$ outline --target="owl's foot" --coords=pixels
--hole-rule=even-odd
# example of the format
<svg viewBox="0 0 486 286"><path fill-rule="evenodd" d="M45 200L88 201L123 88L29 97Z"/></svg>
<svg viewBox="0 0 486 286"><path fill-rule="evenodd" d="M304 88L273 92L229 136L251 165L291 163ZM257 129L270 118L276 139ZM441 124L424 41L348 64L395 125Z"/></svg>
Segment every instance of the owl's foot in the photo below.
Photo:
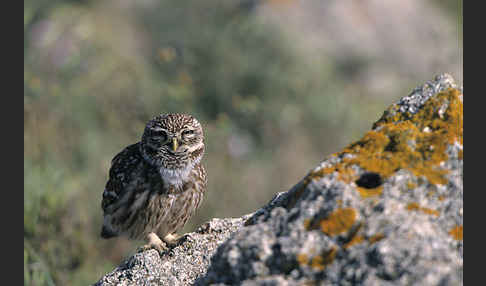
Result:
<svg viewBox="0 0 486 286"><path fill-rule="evenodd" d="M162 255L168 248L166 244L154 233L149 233L145 239L149 242L148 243L138 248L137 251L138 253L143 252L147 250L154 249L158 251L159 255Z"/></svg>
<svg viewBox="0 0 486 286"><path fill-rule="evenodd" d="M163 240L169 247L174 247L178 245L179 243L185 239L185 236L180 236L174 233L173 234L169 234L164 237Z"/></svg>

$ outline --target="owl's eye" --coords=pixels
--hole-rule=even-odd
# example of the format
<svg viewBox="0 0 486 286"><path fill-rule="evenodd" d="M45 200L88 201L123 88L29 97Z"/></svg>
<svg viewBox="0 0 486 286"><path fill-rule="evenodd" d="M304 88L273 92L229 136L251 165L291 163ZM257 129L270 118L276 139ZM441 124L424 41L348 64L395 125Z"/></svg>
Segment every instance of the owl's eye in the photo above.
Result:
<svg viewBox="0 0 486 286"><path fill-rule="evenodd" d="M185 136L190 136L194 134L194 130L186 130L182 132L182 135Z"/></svg>
<svg viewBox="0 0 486 286"><path fill-rule="evenodd" d="M161 141L165 141L167 137L167 135L165 131L161 130L155 130L151 132L151 137L154 138L155 138Z"/></svg>

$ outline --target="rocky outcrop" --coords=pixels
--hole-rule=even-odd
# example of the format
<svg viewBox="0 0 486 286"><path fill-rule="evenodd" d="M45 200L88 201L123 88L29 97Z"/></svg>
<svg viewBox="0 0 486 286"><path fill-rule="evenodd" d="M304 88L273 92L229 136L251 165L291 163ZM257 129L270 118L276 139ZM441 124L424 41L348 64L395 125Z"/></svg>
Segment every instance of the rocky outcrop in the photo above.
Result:
<svg viewBox="0 0 486 286"><path fill-rule="evenodd" d="M204 274L209 266L211 256L220 244L229 238L230 235L242 227L244 222L248 217L236 218L213 219L199 227L196 232L187 234L183 237L177 246L166 252L161 257L156 250L149 250L142 253L138 253L129 258L118 267L106 275L94 285L115 285L119 286L128 285L188 285L194 282L196 278Z"/></svg>
<svg viewBox="0 0 486 286"><path fill-rule="evenodd" d="M160 257L154 249L135 255L100 280L96 285L215 285L319 285L457 285L462 284L463 270L463 99L462 88L458 88L450 75L443 74L420 87L387 109L371 130L360 140L351 144L338 153L332 154L289 191L277 194L271 202L251 215L236 219L214 219L186 237L180 244Z"/></svg>

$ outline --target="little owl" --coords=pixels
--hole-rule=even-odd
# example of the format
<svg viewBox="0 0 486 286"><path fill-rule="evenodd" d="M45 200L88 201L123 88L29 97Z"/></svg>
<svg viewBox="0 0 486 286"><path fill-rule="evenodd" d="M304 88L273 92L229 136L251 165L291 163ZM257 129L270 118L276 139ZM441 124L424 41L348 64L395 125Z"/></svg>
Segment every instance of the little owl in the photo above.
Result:
<svg viewBox="0 0 486 286"><path fill-rule="evenodd" d="M193 215L200 204L207 185L206 172L200 161L205 149L203 131L201 125L193 116L182 114L167 114L157 116L147 123L141 141L127 147L113 158L108 180L102 198L102 208L104 215L101 237L108 238L124 235L132 239L144 239L148 242L140 250L154 248L160 252L177 241L175 232L183 227L189 218Z"/></svg>

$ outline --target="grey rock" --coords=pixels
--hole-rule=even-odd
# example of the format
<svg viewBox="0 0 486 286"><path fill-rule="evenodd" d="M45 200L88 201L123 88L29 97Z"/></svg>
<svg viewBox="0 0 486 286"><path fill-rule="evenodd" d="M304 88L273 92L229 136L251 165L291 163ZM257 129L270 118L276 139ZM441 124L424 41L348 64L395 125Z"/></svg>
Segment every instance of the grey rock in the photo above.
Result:
<svg viewBox="0 0 486 286"><path fill-rule="evenodd" d="M111 272L102 277L95 285L99 286L118 285L116 286L133 285L189 285L199 276L205 273L209 265L211 255L216 250L218 246L228 238L230 234L241 228L246 217L236 218L214 219L200 226L195 232L187 234L181 239L181 243L160 256L156 250L149 250L142 253L138 253L129 258Z"/></svg>
<svg viewBox="0 0 486 286"><path fill-rule="evenodd" d="M348 146L341 152L330 156L287 192L279 193L266 205L254 213L238 219L216 219L203 226L195 233L191 233L183 243L160 258L155 250L137 254L100 280L97 285L352 285L461 285L463 274L463 250L462 229L463 223L462 88L458 88L450 75L443 74L428 82L391 106L362 139Z"/></svg>

